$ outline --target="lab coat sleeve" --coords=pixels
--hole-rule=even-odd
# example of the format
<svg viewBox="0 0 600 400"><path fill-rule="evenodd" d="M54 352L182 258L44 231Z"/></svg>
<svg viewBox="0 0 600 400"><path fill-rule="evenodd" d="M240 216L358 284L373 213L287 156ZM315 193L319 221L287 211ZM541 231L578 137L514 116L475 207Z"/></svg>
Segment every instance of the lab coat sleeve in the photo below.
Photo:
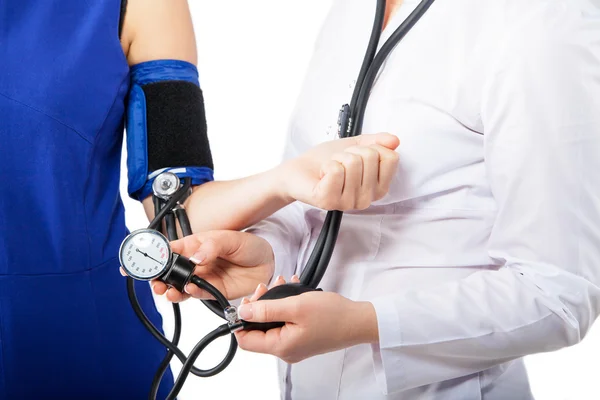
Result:
<svg viewBox="0 0 600 400"><path fill-rule="evenodd" d="M530 354L552 351L581 342L600 312L600 18L566 12L538 23L534 21L506 49L506 55L495 62L483 91L482 116L485 128L485 162L492 191L497 203L497 216L488 243L489 255L501 268L478 271L464 279L421 290L415 290L372 300L378 320L380 342L372 347L376 376L383 392L390 393L473 374Z"/></svg>
<svg viewBox="0 0 600 400"><path fill-rule="evenodd" d="M288 280L293 274L298 273L297 266L298 253L303 244L309 237L310 232L304 215L304 211L300 203L294 202L271 216L248 229L247 231L265 239L271 246L273 250L275 262L275 270L273 275L273 279L280 275L284 276Z"/></svg>

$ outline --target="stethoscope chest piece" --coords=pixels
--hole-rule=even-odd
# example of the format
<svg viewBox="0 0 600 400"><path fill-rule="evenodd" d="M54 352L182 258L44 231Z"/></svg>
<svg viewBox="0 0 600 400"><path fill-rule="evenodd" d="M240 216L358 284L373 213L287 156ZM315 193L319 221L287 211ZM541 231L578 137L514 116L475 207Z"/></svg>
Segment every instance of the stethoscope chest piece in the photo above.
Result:
<svg viewBox="0 0 600 400"><path fill-rule="evenodd" d="M158 279L173 287L182 293L189 282L194 272L195 264L188 259L178 254L172 252L168 239L158 231L150 229L141 229L133 232L125 238L120 247L119 256L122 267L128 276L138 281L147 281Z"/></svg>

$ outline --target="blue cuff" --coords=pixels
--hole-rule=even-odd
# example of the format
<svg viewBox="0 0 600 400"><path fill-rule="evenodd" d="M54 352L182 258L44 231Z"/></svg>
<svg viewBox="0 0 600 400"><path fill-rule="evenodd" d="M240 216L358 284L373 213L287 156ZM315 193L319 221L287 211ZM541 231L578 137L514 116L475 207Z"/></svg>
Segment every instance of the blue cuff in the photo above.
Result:
<svg viewBox="0 0 600 400"><path fill-rule="evenodd" d="M151 194L153 179L149 179L146 113L146 98L142 86L149 84L171 80L188 82L200 87L198 70L194 64L179 60L152 60L135 65L129 70L132 84L130 89L126 121L127 135L127 152L128 186L127 190L130 197L137 200L142 200ZM199 185L213 180L213 171L209 168L201 168L190 167L186 168L170 168L177 170L177 175L182 178L191 177L194 185Z"/></svg>
<svg viewBox="0 0 600 400"><path fill-rule="evenodd" d="M171 80L184 81L192 83L199 87L199 74L196 66L187 62L179 60L153 60L134 65L130 70L132 82L137 85L142 86L153 83Z"/></svg>

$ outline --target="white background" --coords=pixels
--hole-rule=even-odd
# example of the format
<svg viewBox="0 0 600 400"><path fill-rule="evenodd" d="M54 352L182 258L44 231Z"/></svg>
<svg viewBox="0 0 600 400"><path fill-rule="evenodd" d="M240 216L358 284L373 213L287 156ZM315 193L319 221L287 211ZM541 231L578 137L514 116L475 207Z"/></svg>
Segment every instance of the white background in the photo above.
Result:
<svg viewBox="0 0 600 400"><path fill-rule="evenodd" d="M205 94L210 138L216 168L215 175L218 180L234 179L263 171L277 164L280 160L287 122L300 87L316 35L332 0L314 0L292 1L272 0L240 1L189 0L195 27L198 46L200 79ZM600 322L594 329L580 345L554 353L532 356L526 360L535 397L539 400L600 400L600 386L596 382L600 368ZM178 398L183 400L212 398L216 396L222 400L242 398L268 400L279 398L274 358L250 353L239 350L235 359L227 370L215 377L204 379L191 376ZM223 323L196 301L189 301L182 305L184 326L181 347L186 353L207 333ZM123 196L126 206L128 227L132 229L145 227L147 220L140 205ZM225 338L204 353L197 365L206 369L217 364L225 353L228 344ZM159 297L157 303L165 319L165 329L168 335L172 335L172 312L169 304ZM173 362L173 370L177 375L181 364Z"/></svg>

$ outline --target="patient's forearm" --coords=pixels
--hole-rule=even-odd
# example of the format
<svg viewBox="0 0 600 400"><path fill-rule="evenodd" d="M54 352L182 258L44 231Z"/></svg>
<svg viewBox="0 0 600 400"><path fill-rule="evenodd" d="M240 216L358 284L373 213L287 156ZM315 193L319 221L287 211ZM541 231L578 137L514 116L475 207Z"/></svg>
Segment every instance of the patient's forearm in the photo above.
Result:
<svg viewBox="0 0 600 400"><path fill-rule="evenodd" d="M278 210L291 203L292 199L287 198L281 189L279 171L275 169L256 175L231 181L211 182L197 187L186 202L185 206L194 232L222 229L241 230L269 216Z"/></svg>
<svg viewBox="0 0 600 400"><path fill-rule="evenodd" d="M211 182L195 187L192 194L185 203L185 206L193 231L198 232L212 230L241 230L267 217L292 202L282 190L280 179L280 172L276 169L248 177L230 181L219 181ZM149 219L153 219L154 211L151 196L142 202Z"/></svg>

